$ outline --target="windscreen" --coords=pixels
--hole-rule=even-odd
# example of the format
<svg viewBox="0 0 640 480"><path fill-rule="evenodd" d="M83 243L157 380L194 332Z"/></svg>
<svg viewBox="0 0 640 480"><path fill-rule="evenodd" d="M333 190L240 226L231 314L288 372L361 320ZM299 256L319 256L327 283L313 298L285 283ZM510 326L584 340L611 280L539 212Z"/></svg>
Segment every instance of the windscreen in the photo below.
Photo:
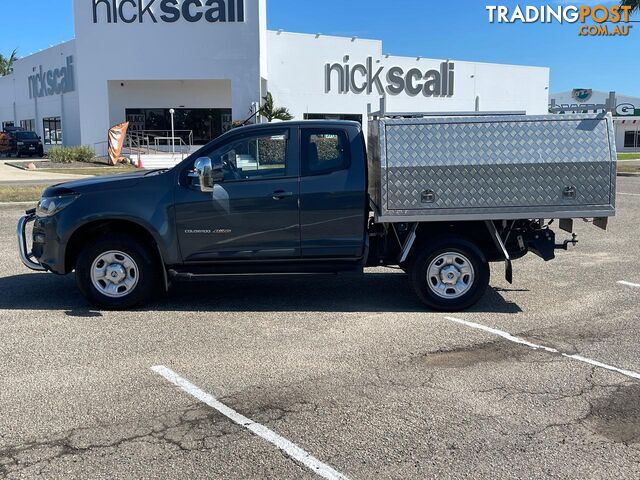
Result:
<svg viewBox="0 0 640 480"><path fill-rule="evenodd" d="M33 132L16 132L16 138L19 140L37 140L38 136Z"/></svg>

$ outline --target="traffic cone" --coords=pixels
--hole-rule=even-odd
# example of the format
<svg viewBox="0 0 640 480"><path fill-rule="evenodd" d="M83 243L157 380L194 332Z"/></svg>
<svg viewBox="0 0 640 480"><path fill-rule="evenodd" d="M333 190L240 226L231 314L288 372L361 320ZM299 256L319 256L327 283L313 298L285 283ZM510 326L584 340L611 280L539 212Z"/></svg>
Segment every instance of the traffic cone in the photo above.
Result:
<svg viewBox="0 0 640 480"><path fill-rule="evenodd" d="M144 168L143 165L141 157L139 157L138 160L138 169L142 169Z"/></svg>

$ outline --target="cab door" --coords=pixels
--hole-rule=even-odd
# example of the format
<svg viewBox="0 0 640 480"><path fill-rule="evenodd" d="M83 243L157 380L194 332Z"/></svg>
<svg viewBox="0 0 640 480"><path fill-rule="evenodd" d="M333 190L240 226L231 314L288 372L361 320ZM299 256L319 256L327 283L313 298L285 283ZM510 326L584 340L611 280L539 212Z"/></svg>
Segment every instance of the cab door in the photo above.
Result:
<svg viewBox="0 0 640 480"><path fill-rule="evenodd" d="M355 127L347 129L329 125L325 127L312 126L300 128L301 174L300 186L301 210L301 241L302 255L305 259L320 258L352 259L363 257L366 241L368 210L364 142L361 131Z"/></svg>
<svg viewBox="0 0 640 480"><path fill-rule="evenodd" d="M292 128L255 128L231 137L221 145L215 146L209 151L201 152L198 157L206 156L224 163L224 179L214 184L213 192L203 193L195 180L184 177L176 191L175 200L176 225L183 261L187 263L281 259L295 259L300 257L299 188L299 163L297 157L297 135L292 135Z"/></svg>

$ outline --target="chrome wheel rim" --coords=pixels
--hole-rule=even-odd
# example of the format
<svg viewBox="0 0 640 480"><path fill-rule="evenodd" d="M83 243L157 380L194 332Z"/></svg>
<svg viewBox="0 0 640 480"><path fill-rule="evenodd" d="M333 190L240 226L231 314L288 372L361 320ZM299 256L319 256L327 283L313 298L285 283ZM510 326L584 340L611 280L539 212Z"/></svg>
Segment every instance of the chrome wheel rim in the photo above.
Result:
<svg viewBox="0 0 640 480"><path fill-rule="evenodd" d="M122 298L128 295L136 288L139 278L139 270L137 264L130 255L120 251L109 251L99 255L92 264L91 271L91 279L94 287L102 294L111 298Z"/></svg>
<svg viewBox="0 0 640 480"><path fill-rule="evenodd" d="M446 252L436 257L429 266L427 276L427 283L431 291L440 298L447 299L456 299L461 297L469 291L474 282L475 274L473 266L467 257L457 252Z"/></svg>

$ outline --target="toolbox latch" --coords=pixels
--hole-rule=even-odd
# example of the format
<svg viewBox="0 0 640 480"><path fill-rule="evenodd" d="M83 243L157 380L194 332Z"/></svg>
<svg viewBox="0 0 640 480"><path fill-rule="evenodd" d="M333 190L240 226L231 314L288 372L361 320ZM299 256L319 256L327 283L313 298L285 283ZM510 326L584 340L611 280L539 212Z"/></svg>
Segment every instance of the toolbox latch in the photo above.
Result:
<svg viewBox="0 0 640 480"><path fill-rule="evenodd" d="M436 195L434 191L432 190L426 190L422 192L421 197L421 203L434 203L436 199Z"/></svg>

